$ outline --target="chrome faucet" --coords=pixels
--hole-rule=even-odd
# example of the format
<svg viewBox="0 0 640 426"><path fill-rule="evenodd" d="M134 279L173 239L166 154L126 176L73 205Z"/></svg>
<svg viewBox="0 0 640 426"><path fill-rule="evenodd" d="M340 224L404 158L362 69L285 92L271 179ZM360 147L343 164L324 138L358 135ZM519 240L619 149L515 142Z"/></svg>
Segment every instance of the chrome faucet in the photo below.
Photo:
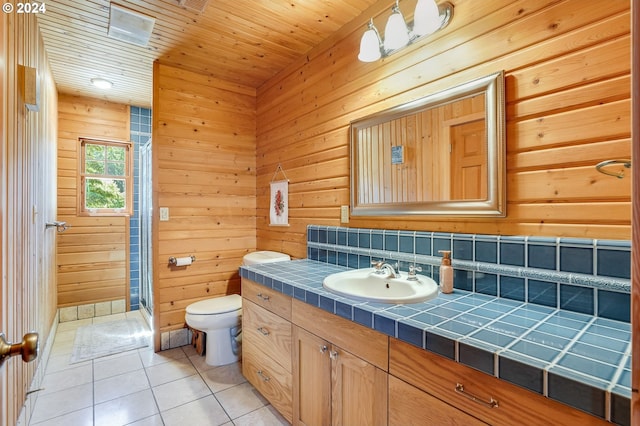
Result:
<svg viewBox="0 0 640 426"><path fill-rule="evenodd" d="M385 270L386 269L389 273L388 278L396 278L396 274L399 272L396 272L396 271L392 265L385 262L381 266L381 270ZM398 266L396 262L396 267Z"/></svg>
<svg viewBox="0 0 640 426"><path fill-rule="evenodd" d="M398 263L395 264L395 268L390 264L381 260L379 261L372 261L371 263L374 267L376 274L384 274L385 269L388 273L388 278L395 278L399 272L394 269L398 267Z"/></svg>

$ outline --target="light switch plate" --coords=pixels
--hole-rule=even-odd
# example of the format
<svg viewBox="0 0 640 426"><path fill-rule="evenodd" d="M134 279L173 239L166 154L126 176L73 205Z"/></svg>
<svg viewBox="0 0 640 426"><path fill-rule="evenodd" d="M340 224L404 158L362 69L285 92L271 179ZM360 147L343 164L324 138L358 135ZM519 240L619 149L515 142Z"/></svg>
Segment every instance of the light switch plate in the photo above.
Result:
<svg viewBox="0 0 640 426"><path fill-rule="evenodd" d="M167 207L160 207L159 211L160 213L160 221L168 221L169 219L169 208Z"/></svg>
<svg viewBox="0 0 640 426"><path fill-rule="evenodd" d="M341 208L341 223L349 223L349 206L347 205L342 205Z"/></svg>

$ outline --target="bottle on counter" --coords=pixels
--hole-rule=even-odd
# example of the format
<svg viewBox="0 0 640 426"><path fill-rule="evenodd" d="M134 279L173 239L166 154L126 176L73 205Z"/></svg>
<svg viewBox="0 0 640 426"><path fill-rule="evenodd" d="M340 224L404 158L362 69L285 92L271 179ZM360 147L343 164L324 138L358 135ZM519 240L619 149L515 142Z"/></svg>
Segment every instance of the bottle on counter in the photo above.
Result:
<svg viewBox="0 0 640 426"><path fill-rule="evenodd" d="M448 294L453 292L453 269L451 265L451 251L445 250L441 250L438 252L442 254L442 256L439 281L440 287L442 293Z"/></svg>

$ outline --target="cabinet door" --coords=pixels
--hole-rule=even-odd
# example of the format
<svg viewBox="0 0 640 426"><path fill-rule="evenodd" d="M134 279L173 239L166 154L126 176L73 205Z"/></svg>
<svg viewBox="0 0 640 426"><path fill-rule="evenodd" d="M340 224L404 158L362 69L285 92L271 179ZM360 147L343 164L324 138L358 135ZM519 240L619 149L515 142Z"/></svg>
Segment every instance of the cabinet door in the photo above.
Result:
<svg viewBox="0 0 640 426"><path fill-rule="evenodd" d="M369 363L338 347L332 346L330 354L332 361L332 426L371 425L387 425L387 416L388 374Z"/></svg>
<svg viewBox="0 0 640 426"><path fill-rule="evenodd" d="M298 327L293 327L294 352L293 363L293 393L294 413L293 425L324 426L331 424L331 361L329 357L330 344L324 340Z"/></svg>

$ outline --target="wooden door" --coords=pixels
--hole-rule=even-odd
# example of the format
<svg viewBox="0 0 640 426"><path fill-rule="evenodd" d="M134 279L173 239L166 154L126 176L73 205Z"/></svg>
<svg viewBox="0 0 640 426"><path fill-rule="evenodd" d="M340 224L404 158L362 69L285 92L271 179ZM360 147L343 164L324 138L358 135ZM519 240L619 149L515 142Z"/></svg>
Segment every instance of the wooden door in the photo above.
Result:
<svg viewBox="0 0 640 426"><path fill-rule="evenodd" d="M487 198L487 149L485 126L485 120L478 120L470 122L462 123L451 127L451 200L482 200Z"/></svg>
<svg viewBox="0 0 640 426"><path fill-rule="evenodd" d="M331 393L332 405L332 426L369 425L387 425L387 416L388 374L369 363L333 345L330 354L332 361L332 389Z"/></svg>
<svg viewBox="0 0 640 426"><path fill-rule="evenodd" d="M293 360L293 402L294 406L293 425L320 426L330 425L331 420L331 361L329 357L330 344L317 336L298 327L294 327L293 338L295 352Z"/></svg>

